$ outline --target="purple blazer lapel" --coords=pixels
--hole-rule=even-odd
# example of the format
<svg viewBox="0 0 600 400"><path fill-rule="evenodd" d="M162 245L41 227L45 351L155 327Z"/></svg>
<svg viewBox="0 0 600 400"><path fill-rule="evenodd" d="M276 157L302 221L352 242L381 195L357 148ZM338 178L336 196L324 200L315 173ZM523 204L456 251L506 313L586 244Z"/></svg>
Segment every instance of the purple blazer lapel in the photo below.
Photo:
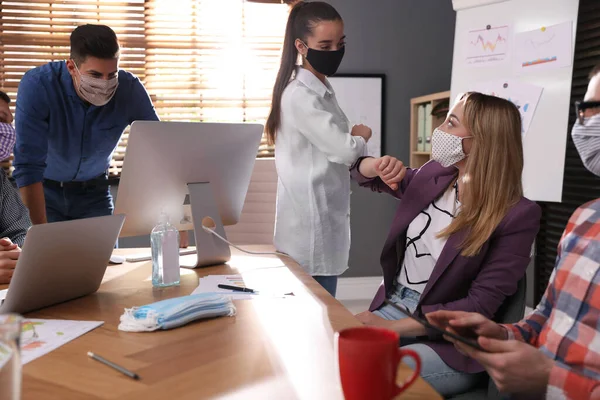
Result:
<svg viewBox="0 0 600 400"><path fill-rule="evenodd" d="M466 236L467 230L462 230L454 234L449 237L439 257L426 286L420 298L420 302L424 299L439 278L458 255L460 251L459 246Z"/></svg>

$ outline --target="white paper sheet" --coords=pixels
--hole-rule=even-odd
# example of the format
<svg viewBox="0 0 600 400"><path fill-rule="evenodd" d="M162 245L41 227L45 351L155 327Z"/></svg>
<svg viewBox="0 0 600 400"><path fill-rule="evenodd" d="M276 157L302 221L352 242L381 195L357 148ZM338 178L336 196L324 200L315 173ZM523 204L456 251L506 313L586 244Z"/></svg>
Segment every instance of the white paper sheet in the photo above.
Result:
<svg viewBox="0 0 600 400"><path fill-rule="evenodd" d="M566 67L572 65L572 21L567 22L530 31L519 33L515 35L515 55L513 63L513 71L518 74L537 72L544 70Z"/></svg>
<svg viewBox="0 0 600 400"><path fill-rule="evenodd" d="M83 321L61 320L29 319L25 319L22 324L21 345L21 355L23 365L28 363L56 349L103 324L103 321Z"/></svg>
<svg viewBox="0 0 600 400"><path fill-rule="evenodd" d="M468 67L487 67L505 63L510 57L510 26L507 24L495 26L489 25L483 25L480 27L475 27L467 32L463 46L462 53L465 57L464 61Z"/></svg>
<svg viewBox="0 0 600 400"><path fill-rule="evenodd" d="M289 295L290 292L281 291L277 293L270 290L254 285L250 288L259 292L257 293L251 293L234 291L226 289L222 289L217 286L220 284L241 287L247 287L241 275L210 275L199 279L199 286L191 294L208 293L214 293L225 294L231 296L232 300L247 300L257 298L270 297L283 298Z"/></svg>
<svg viewBox="0 0 600 400"><path fill-rule="evenodd" d="M513 102L519 109L522 120L522 132L523 136L528 131L544 88L531 84L522 82L512 79L505 79L478 83L473 85L471 90L503 98Z"/></svg>

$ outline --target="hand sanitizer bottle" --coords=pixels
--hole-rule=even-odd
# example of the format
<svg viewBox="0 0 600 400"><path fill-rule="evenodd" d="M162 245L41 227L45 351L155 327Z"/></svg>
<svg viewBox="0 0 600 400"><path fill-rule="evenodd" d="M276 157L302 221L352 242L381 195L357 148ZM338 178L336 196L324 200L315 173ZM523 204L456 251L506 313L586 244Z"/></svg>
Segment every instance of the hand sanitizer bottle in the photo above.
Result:
<svg viewBox="0 0 600 400"><path fill-rule="evenodd" d="M154 287L165 287L179 285L180 281L179 246L179 233L175 227L171 225L167 214L163 212L159 218L159 222L152 231L151 236L152 260L152 282Z"/></svg>

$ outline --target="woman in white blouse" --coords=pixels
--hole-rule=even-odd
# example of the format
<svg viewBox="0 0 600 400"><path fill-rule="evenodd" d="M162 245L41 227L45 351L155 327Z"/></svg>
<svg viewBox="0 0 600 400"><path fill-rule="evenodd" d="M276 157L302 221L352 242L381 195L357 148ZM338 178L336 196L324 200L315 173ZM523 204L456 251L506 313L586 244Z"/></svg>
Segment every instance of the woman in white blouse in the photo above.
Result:
<svg viewBox="0 0 600 400"><path fill-rule="evenodd" d="M371 136L371 129L362 125L352 127L337 102L333 90L326 77L335 73L344 55L345 41L343 21L335 9L326 2L300 2L294 6L288 18L281 64L273 92L272 107L265 129L270 142L276 144L275 157L278 176L277 208L274 243L278 251L289 254L331 294L335 296L338 276L347 269L350 244L350 177L349 168L365 151L366 143ZM296 66L299 53L302 58L302 66Z"/></svg>

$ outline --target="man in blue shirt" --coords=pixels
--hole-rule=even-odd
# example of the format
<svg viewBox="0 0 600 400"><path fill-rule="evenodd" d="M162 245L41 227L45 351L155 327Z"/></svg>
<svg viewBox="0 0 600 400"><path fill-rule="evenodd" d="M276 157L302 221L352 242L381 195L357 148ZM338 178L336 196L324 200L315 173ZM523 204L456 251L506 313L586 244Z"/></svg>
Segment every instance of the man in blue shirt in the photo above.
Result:
<svg viewBox="0 0 600 400"><path fill-rule="evenodd" d="M14 154L14 177L34 224L109 215L114 208L109 188L107 172L112 155L125 128L136 120L159 120L148 94L139 79L127 71L119 70L119 43L113 29L103 25L83 25L75 29L70 36L71 51L69 60L49 63L29 71L24 76L19 85L16 106L16 128L17 138Z"/></svg>

